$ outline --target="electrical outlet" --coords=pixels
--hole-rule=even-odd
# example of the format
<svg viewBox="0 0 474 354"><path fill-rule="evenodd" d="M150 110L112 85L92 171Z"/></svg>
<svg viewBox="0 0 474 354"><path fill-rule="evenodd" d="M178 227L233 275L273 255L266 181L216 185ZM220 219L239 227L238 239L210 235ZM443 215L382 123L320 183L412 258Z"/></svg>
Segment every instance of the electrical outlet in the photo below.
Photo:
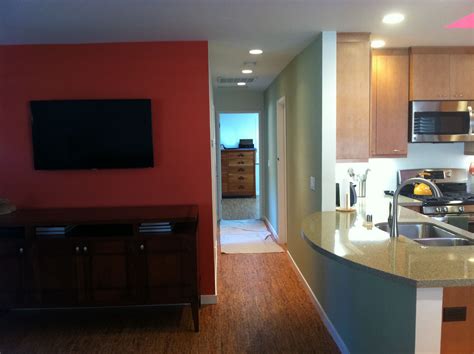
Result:
<svg viewBox="0 0 474 354"><path fill-rule="evenodd" d="M314 176L310 176L310 189L314 191L316 190L316 181Z"/></svg>

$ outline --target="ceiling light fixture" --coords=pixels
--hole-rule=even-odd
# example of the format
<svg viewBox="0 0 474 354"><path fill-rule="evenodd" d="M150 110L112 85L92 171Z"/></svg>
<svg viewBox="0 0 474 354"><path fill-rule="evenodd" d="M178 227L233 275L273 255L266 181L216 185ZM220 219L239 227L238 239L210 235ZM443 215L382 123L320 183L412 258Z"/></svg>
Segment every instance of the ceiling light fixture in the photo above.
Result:
<svg viewBox="0 0 474 354"><path fill-rule="evenodd" d="M380 39L376 40L372 40L371 43L371 47L374 48L381 48L385 46L385 41Z"/></svg>
<svg viewBox="0 0 474 354"><path fill-rule="evenodd" d="M252 74L253 72L253 70L249 69L243 69L241 72L244 74Z"/></svg>
<svg viewBox="0 0 474 354"><path fill-rule="evenodd" d="M238 82L237 85L240 86L246 86L246 83L244 82Z"/></svg>
<svg viewBox="0 0 474 354"><path fill-rule="evenodd" d="M263 50L259 49L251 49L249 52L250 54L255 55L261 55L263 52Z"/></svg>
<svg viewBox="0 0 474 354"><path fill-rule="evenodd" d="M397 24L402 22L405 18L405 17L403 14L399 13L390 13L386 15L383 18L382 22L386 24Z"/></svg>

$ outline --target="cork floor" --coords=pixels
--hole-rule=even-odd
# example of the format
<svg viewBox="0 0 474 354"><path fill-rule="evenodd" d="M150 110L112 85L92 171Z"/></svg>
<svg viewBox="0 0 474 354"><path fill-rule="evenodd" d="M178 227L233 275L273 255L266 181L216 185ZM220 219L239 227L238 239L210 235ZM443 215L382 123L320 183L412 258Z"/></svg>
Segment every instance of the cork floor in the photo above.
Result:
<svg viewBox="0 0 474 354"><path fill-rule="evenodd" d="M322 323L313 303L292 266L286 253L267 254L219 255L219 279L218 284L219 304L201 308L201 332L193 333L190 308L182 307L139 308L95 310L15 311L0 316L0 353L7 353L197 353L339 353L338 349Z"/></svg>

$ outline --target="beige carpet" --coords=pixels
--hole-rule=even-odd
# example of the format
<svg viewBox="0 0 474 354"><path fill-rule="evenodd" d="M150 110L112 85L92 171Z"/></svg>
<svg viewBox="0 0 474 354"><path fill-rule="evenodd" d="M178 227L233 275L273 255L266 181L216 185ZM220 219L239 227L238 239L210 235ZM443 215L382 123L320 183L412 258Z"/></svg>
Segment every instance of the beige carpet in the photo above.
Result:
<svg viewBox="0 0 474 354"><path fill-rule="evenodd" d="M266 253L285 252L273 239L270 232L263 221L259 220L221 220L220 229L221 253Z"/></svg>

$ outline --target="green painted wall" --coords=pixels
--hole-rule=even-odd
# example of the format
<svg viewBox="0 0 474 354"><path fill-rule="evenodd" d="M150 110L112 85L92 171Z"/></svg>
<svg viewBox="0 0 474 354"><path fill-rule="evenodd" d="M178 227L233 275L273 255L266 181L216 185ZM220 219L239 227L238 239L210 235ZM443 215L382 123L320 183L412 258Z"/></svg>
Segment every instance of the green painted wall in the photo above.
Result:
<svg viewBox="0 0 474 354"><path fill-rule="evenodd" d="M294 235L298 235L302 219L307 215L321 208L321 112L322 108L321 99L321 88L322 74L321 69L322 37L320 36L300 53L280 74L265 92L266 129L267 159L270 165L267 170L266 181L266 216L274 227L278 227L277 210L277 168L276 159L277 155L276 134L276 102L285 95L287 114L287 163L288 227L288 247L292 249ZM309 188L309 176L315 176L317 189L313 192Z"/></svg>
<svg viewBox="0 0 474 354"><path fill-rule="evenodd" d="M298 55L280 74L265 92L266 130L267 159L270 163L266 175L265 214L275 229L278 224L277 212L276 119L277 101L285 95L287 108L287 183L288 205L288 250L323 308L351 353L413 353L415 340L416 289L337 262L314 250L301 236L301 225L304 218L315 211L328 210L334 206L327 200L335 194L334 178L327 178L335 169L335 125L327 124L335 121L335 109L331 111L331 117L324 116L324 108L335 104L335 94L328 97L322 88L335 86L335 66L327 65L328 61L335 61L335 34L323 33ZM316 190L311 192L309 185L309 176L316 176ZM329 50L324 48L333 48L334 52L327 54Z"/></svg>
<svg viewBox="0 0 474 354"><path fill-rule="evenodd" d="M321 305L342 339L350 353L357 354L397 354L402 353L407 354L414 353L415 344L416 304L416 288L396 281L386 279L375 274L340 263L320 253L307 245L292 256L298 259L297 264Z"/></svg>

